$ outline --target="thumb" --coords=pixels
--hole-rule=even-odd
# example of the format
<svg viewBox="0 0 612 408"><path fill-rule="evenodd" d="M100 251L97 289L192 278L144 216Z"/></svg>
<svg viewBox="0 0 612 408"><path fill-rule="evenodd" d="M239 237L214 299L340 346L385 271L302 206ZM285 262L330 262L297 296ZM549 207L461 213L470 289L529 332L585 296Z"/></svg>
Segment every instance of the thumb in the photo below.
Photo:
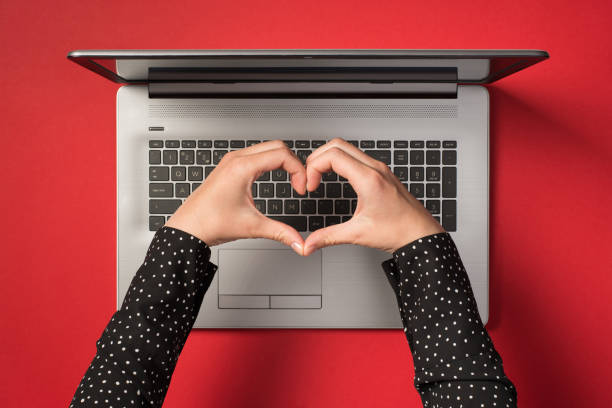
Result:
<svg viewBox="0 0 612 408"><path fill-rule="evenodd" d="M304 256L307 256L319 249L330 246L342 244L350 244L355 243L355 238L357 235L357 225L352 219L344 223L337 224L317 230L310 234L307 238L304 245Z"/></svg>
<svg viewBox="0 0 612 408"><path fill-rule="evenodd" d="M277 241L290 247L299 255L303 255L304 242L302 236L292 227L282 222L274 220L262 215L258 226L257 231L259 237Z"/></svg>

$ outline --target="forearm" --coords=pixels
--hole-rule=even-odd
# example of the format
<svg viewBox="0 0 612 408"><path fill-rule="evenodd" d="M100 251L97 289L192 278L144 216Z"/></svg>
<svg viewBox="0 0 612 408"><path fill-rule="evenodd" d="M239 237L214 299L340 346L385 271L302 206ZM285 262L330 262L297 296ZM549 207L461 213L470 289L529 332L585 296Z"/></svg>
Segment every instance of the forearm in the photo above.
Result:
<svg viewBox="0 0 612 408"><path fill-rule="evenodd" d="M149 247L144 261L132 281L119 311L114 314L97 343L97 353L82 380L75 394L71 406L98 406L114 402L120 406L132 404L161 407L179 355L198 314L204 295L210 284L217 267L209 262L210 250L204 242L185 232L169 227L162 227L155 235Z"/></svg>
<svg viewBox="0 0 612 408"><path fill-rule="evenodd" d="M384 270L396 294L405 331L413 356L415 368L415 385L425 405L453 406L459 402L465 407L497 404L503 407L516 405L516 390L503 371L502 361L481 321L469 279L452 238L445 232L424 237L400 248L393 253L393 258L382 263Z"/></svg>

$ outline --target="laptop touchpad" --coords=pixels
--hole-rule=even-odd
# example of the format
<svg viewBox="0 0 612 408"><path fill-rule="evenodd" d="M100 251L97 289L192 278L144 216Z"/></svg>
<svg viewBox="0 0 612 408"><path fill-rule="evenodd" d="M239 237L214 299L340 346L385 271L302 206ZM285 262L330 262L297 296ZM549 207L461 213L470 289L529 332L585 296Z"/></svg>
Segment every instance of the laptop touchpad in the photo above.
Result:
<svg viewBox="0 0 612 408"><path fill-rule="evenodd" d="M219 302L219 308L296 309L321 309L321 279L322 265L321 250L307 257L303 257L288 249L220 249L218 254Z"/></svg>

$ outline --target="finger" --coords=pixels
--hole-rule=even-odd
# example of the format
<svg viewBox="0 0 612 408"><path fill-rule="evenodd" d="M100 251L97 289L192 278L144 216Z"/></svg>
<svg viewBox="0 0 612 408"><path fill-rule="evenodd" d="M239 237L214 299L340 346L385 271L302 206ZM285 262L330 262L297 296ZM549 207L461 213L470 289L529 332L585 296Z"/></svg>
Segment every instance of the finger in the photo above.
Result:
<svg viewBox="0 0 612 408"><path fill-rule="evenodd" d="M356 159L365 163L370 166L375 166L376 160L352 144L347 142L341 138L334 138L327 143L321 146L315 150L309 155L306 161L307 166L312 160L317 158L321 154L330 149L334 147L340 148L352 156Z"/></svg>
<svg viewBox="0 0 612 408"><path fill-rule="evenodd" d="M322 174L331 170L344 177L347 178L357 193L361 190L362 181L366 179L366 175L370 172L376 170L358 160L340 148L332 147L320 155L309 163L306 168L307 180L307 189L311 191L315 190L319 185Z"/></svg>
<svg viewBox="0 0 612 408"><path fill-rule="evenodd" d="M317 250L325 247L342 244L354 244L358 235L358 224L352 219L344 223L337 224L317 230L311 233L307 238L304 245L304 256L308 256Z"/></svg>
<svg viewBox="0 0 612 408"><path fill-rule="evenodd" d="M285 143L280 140L270 140L270 141L258 143L242 149L237 150L236 153L241 156L251 154L257 153L268 150L285 147Z"/></svg>
<svg viewBox="0 0 612 408"><path fill-rule="evenodd" d="M306 192L306 170L299 159L285 146L263 151L245 156L241 156L241 160L245 160L247 164L245 167L253 177L253 182L259 173L260 174L266 171L282 168L290 174L290 180L293 187L298 193L303 194Z"/></svg>
<svg viewBox="0 0 612 408"><path fill-rule="evenodd" d="M292 248L298 255L303 255L304 242L302 236L292 227L279 221L273 220L261 214L260 220L255 231L258 237L274 240L282 243Z"/></svg>

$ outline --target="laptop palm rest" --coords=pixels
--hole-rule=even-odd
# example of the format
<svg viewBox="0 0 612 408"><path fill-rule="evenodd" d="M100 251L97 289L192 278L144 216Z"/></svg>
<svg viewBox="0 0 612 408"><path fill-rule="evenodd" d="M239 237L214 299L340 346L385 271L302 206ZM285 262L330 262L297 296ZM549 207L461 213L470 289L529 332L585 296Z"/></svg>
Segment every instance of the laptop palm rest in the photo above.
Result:
<svg viewBox="0 0 612 408"><path fill-rule="evenodd" d="M226 309L320 309L322 305L322 257L320 250L307 257L301 257L291 250L285 249L220 249L218 255L218 276L219 280L218 289L218 308Z"/></svg>

